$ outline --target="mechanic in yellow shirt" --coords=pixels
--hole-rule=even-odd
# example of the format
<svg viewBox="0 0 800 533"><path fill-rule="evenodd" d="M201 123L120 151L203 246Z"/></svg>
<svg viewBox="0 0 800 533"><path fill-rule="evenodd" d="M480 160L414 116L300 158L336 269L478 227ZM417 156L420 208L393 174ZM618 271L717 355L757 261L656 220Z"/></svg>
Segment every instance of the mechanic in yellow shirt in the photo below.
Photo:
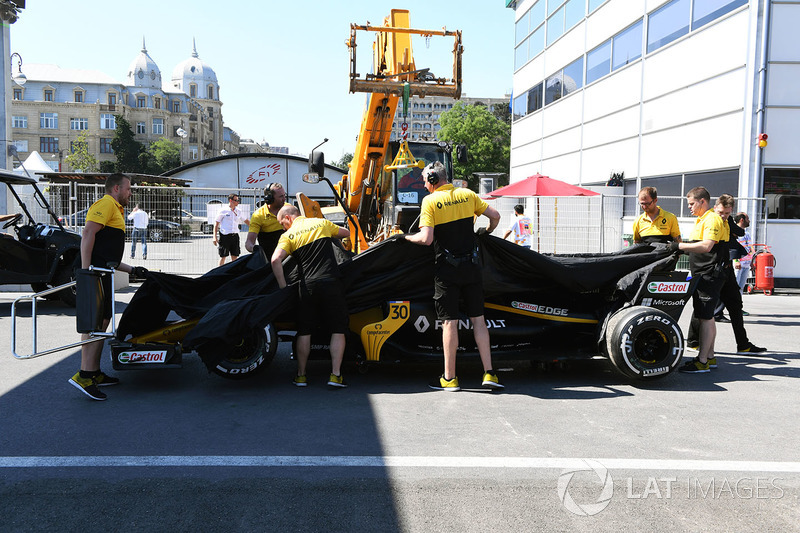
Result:
<svg viewBox="0 0 800 533"><path fill-rule="evenodd" d="M633 224L633 243L670 242L681 242L681 234L677 218L674 214L664 210L657 205L657 189L653 187L645 187L640 190L638 197L639 204L643 212Z"/></svg>

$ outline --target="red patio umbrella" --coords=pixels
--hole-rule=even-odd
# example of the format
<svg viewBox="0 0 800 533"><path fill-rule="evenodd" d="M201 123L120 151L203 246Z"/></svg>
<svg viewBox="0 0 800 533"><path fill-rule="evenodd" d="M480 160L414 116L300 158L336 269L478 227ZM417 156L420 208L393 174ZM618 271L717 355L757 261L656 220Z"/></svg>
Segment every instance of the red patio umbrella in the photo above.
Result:
<svg viewBox="0 0 800 533"><path fill-rule="evenodd" d="M542 175L538 173L525 179L497 189L487 194L486 196L492 198L504 196L513 197L542 196L592 196L599 195L599 193L574 185Z"/></svg>
<svg viewBox="0 0 800 533"><path fill-rule="evenodd" d="M601 194L590 190L542 175L538 173L525 179L497 189L484 196L485 199L503 197L527 197L534 196L538 197L547 196L555 197L564 196L595 196ZM540 251L540 241L539 200L537 197L537 220L536 224L537 230L537 251ZM557 197L556 199L556 221L557 219Z"/></svg>

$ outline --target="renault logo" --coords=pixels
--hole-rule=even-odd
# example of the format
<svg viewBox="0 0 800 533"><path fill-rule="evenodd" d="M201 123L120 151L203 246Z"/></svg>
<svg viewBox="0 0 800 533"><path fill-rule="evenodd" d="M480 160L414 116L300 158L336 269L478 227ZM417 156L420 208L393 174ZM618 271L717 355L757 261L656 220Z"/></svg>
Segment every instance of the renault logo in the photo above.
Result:
<svg viewBox="0 0 800 533"><path fill-rule="evenodd" d="M420 315L418 319L414 322L415 327L419 333L424 333L430 326L429 322L424 315Z"/></svg>

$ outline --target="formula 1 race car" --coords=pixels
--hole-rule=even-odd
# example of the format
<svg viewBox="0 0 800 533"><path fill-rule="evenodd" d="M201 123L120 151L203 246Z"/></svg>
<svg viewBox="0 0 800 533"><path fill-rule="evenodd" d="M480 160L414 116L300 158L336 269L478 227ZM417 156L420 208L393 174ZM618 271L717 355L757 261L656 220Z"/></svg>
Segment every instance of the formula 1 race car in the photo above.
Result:
<svg viewBox="0 0 800 533"><path fill-rule="evenodd" d="M673 270L678 257L662 245L636 245L617 253L546 256L486 234L477 237L484 277L485 315L490 330L493 359L545 361L606 356L623 375L644 380L665 376L678 366L684 351L683 336L677 321L696 284L687 273ZM266 257L257 252L194 279L151 272L125 310L111 348L114 367L118 370L180 366L183 353L194 349L212 372L231 378L245 378L263 370L273 358L279 341L291 339L297 302L295 284L278 290ZM436 318L433 302L433 249L392 238L356 256L337 249L350 318L346 356L361 364L432 359L442 357L441 324ZM459 357L477 356L468 318L459 320ZM312 336L312 357L328 358L327 336ZM289 281L298 279L291 256L285 265ZM170 311L186 319L169 322Z"/></svg>

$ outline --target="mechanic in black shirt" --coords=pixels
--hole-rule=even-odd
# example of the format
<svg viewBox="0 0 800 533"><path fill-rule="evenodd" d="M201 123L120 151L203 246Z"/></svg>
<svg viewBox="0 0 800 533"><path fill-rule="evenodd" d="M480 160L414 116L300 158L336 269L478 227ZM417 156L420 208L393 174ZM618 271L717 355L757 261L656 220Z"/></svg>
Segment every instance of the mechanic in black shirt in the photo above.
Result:
<svg viewBox="0 0 800 533"><path fill-rule="evenodd" d="M434 297L437 316L443 323L444 373L429 385L435 390L460 391L456 370L456 356L458 345L459 300L463 298L467 315L472 323L475 340L484 368L482 385L491 388L503 388L496 374L492 368L490 338L484 316L484 305L481 267L478 260L474 231L474 215L485 215L491 221L485 231L491 233L500 222L500 214L471 190L464 188L456 188L447 181L447 172L441 162L435 161L424 168L423 175L426 189L431 193L423 199L419 233L401 237L410 242L427 246L433 244L435 252L435 288Z"/></svg>
<svg viewBox="0 0 800 533"><path fill-rule="evenodd" d="M349 229L342 228L323 218L308 218L301 216L298 208L287 204L278 212L277 219L287 231L281 236L271 259L272 270L281 289L287 286L283 269L283 260L292 254L297 261L300 277L299 288L300 302L297 323L297 350L298 372L293 383L299 387L307 386L306 365L310 352L312 331L319 323L331 333L330 348L333 369L328 381L330 387L342 388L347 386L341 375L341 366L344 352L348 322L348 314L337 261L334 254L332 238L349 237Z"/></svg>
<svg viewBox="0 0 800 533"><path fill-rule="evenodd" d="M125 225L124 208L128 203L131 196L131 180L127 175L116 173L107 177L105 184L105 195L88 209L80 247L80 256L81 268L86 269L91 265L107 269L110 264L117 265L116 269L143 277L147 271L142 267L133 267L121 262L125 244ZM120 379L104 374L100 369L100 361L103 344L102 340L82 345L81 352L81 369L68 381L74 386L91 398L97 400L104 400L108 397L98 387L118 384ZM103 332L107 328L110 321L113 295L111 291L111 275L105 275L101 278L103 289ZM87 340L90 335L82 333L81 340Z"/></svg>

